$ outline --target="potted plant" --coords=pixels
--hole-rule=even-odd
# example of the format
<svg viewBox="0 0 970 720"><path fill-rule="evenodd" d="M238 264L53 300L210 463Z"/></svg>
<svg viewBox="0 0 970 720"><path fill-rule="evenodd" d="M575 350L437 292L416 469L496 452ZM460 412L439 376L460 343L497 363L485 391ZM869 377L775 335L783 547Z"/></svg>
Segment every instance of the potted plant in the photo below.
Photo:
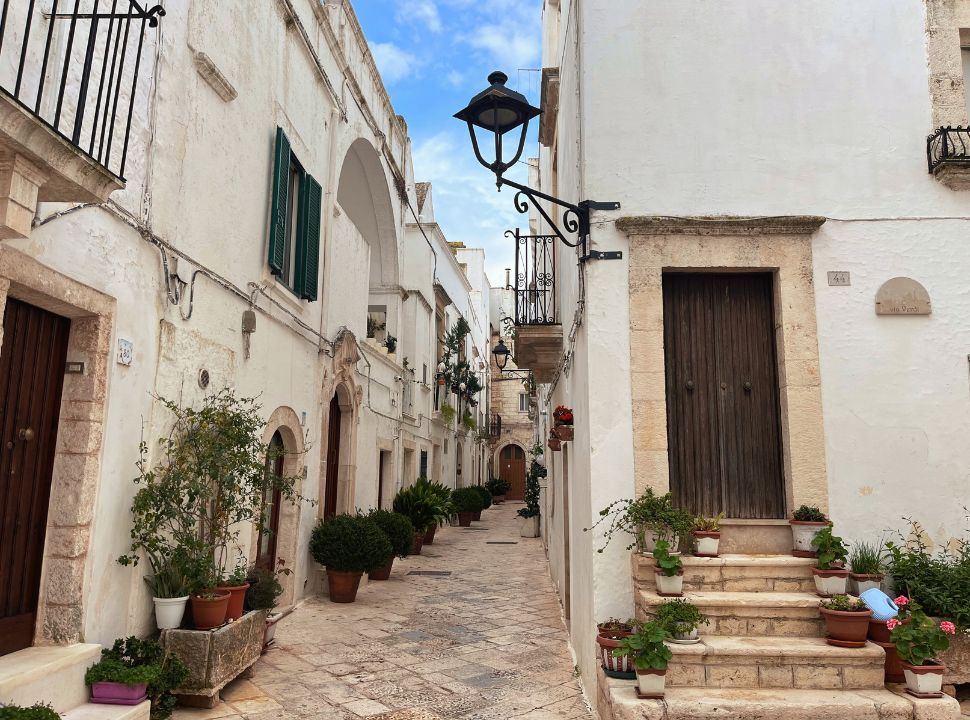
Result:
<svg viewBox="0 0 970 720"><path fill-rule="evenodd" d="M826 624L826 640L828 644L838 647L853 648L860 648L865 646L872 612L859 598L843 594L836 594L820 603L820 612Z"/></svg>
<svg viewBox="0 0 970 720"><path fill-rule="evenodd" d="M666 630L670 637L670 641L679 644L695 644L699 642L698 628L702 624L708 624L708 618L693 604L685 600L673 600L661 604L654 610L654 620Z"/></svg>
<svg viewBox="0 0 970 720"><path fill-rule="evenodd" d="M615 618L611 618L597 625L597 636L596 640L599 650L601 662L604 671L609 677L632 680L636 678L631 658L624 656L616 657L613 652L620 646L620 640L633 634L639 623L633 619L622 621Z"/></svg>
<svg viewBox="0 0 970 720"><path fill-rule="evenodd" d="M478 492L471 487L463 487L452 491L452 503L458 515L460 527L469 527L475 512L480 511L482 507L482 501Z"/></svg>
<svg viewBox="0 0 970 720"><path fill-rule="evenodd" d="M551 434L547 441L547 445L550 450L554 452L557 452L561 450L561 440Z"/></svg>
<svg viewBox="0 0 970 720"><path fill-rule="evenodd" d="M419 477L412 489L418 496L423 498L434 510L435 518L424 531L423 544L433 544L437 528L444 525L447 519L453 512L451 501L451 489L439 482L431 481L425 477Z"/></svg>
<svg viewBox="0 0 970 720"><path fill-rule="evenodd" d="M145 581L152 593L157 627L161 630L180 627L189 598L190 580L175 558L164 559L148 556L153 573L150 577L146 577Z"/></svg>
<svg viewBox="0 0 970 720"><path fill-rule="evenodd" d="M848 550L841 537L832 535L832 526L828 525L821 528L813 540L813 546L817 552L817 561L813 573L817 594L822 597L826 597L846 593L849 571L843 567L848 554Z"/></svg>
<svg viewBox="0 0 970 720"><path fill-rule="evenodd" d="M391 542L380 528L366 516L343 514L319 522L311 533L310 551L313 558L326 568L330 600L337 603L351 603L355 601L363 573L384 564L394 551Z"/></svg>
<svg viewBox="0 0 970 720"><path fill-rule="evenodd" d="M849 584L852 594L858 596L867 590L874 588L880 588L883 577L883 562L884 546L863 542L854 543L849 558L850 575Z"/></svg>
<svg viewBox="0 0 970 720"><path fill-rule="evenodd" d="M415 533L413 525L407 517L401 514L377 509L370 512L367 517L387 536L392 548L392 553L383 565L369 570L368 575L369 579L377 581L388 580L391 572L395 556L402 558L406 557L413 549Z"/></svg>
<svg viewBox="0 0 970 720"><path fill-rule="evenodd" d="M824 513L817 507L801 505L793 514L790 524L793 535L793 555L797 557L816 557L813 548L815 535L830 523Z"/></svg>
<svg viewBox="0 0 970 720"><path fill-rule="evenodd" d="M572 409L562 405L558 405L553 412L554 421L556 426L572 426L574 423L574 417Z"/></svg>
<svg viewBox="0 0 970 720"><path fill-rule="evenodd" d="M233 572L219 582L214 589L218 591L230 593L230 599L227 606L226 619L237 620L242 616L246 594L250 586L246 579L247 573L245 557L240 556L237 560L237 564Z"/></svg>
<svg viewBox="0 0 970 720"><path fill-rule="evenodd" d="M908 623L896 618L887 621L887 626L892 632L892 639L902 663L907 693L920 698L936 698L942 695L943 675L947 668L936 658L949 648L950 637L956 634L955 624L946 620L938 622L927 616L916 602L910 600L905 605Z"/></svg>
<svg viewBox="0 0 970 720"><path fill-rule="evenodd" d="M492 504L492 495L483 485L473 486L480 496L483 504L482 510L490 508ZM481 521L481 511L478 511L473 518L473 521Z"/></svg>
<svg viewBox="0 0 970 720"><path fill-rule="evenodd" d="M424 541L425 534L430 527L436 526L439 521L446 521L447 517L442 517L440 503L430 492L416 485L410 487L402 488L396 495L392 503L393 511L405 515L411 522L415 530L415 539L412 554L420 554Z"/></svg>
<svg viewBox="0 0 970 720"><path fill-rule="evenodd" d="M439 415L446 425L450 426L454 420L456 413L456 409L447 402L443 402L439 409Z"/></svg>
<svg viewBox="0 0 970 720"><path fill-rule="evenodd" d="M492 477L485 484L486 489L488 489L492 496L493 502L497 504L504 502L506 494L511 488L511 483L504 479Z"/></svg>
<svg viewBox="0 0 970 720"><path fill-rule="evenodd" d="M129 705L138 705L147 699L147 686L156 679L158 672L156 667L149 665L131 667L117 660L111 659L102 659L85 672L85 684L91 687L91 702L98 704Z"/></svg>
<svg viewBox="0 0 970 720"><path fill-rule="evenodd" d="M232 595L229 591L220 591L213 588L207 588L192 593L190 597L192 612L192 620L196 630L207 630L221 626L227 619L228 606Z"/></svg>
<svg viewBox="0 0 970 720"><path fill-rule="evenodd" d="M53 710L49 704L38 704L27 707L15 705L6 705L0 704L0 720L62 720L61 715Z"/></svg>
<svg viewBox="0 0 970 720"><path fill-rule="evenodd" d="M526 506L517 511L518 516L522 518L520 537L534 538L539 536L540 506L540 486L539 482L540 470L544 469L537 460L533 459L527 476L524 497Z"/></svg>
<svg viewBox="0 0 970 720"><path fill-rule="evenodd" d="M635 619L629 619L623 622L617 618L610 618L605 621L597 624L597 631L598 637L620 638L625 637L633 633L638 623Z"/></svg>
<svg viewBox="0 0 970 720"><path fill-rule="evenodd" d="M693 535L696 546L695 556L703 557L718 557L720 535L719 524L725 514L722 512L711 518L701 516L695 517Z"/></svg>
<svg viewBox="0 0 970 720"><path fill-rule="evenodd" d="M141 668L153 675L147 686L147 695L151 703L151 720L164 720L170 717L177 701L174 691L182 685L189 676L189 669L180 658L164 649L157 640L149 639L143 640L133 636L115 640L112 647L102 649L100 661L132 669Z"/></svg>
<svg viewBox="0 0 970 720"><path fill-rule="evenodd" d="M617 657L627 657L631 659L637 675L637 696L642 699L658 699L664 696L665 677L672 652L664 643L666 632L662 626L655 622L641 624L635 633L620 640L619 645L612 653Z"/></svg>
<svg viewBox="0 0 970 720"><path fill-rule="evenodd" d="M282 559L278 561L279 567L276 571L266 568L255 568L250 572L251 580L249 589L246 596L246 605L248 610L268 610L263 637L263 651L274 641L277 624L283 615L274 612L278 599L282 594L284 590L278 575L288 575L292 571L285 567Z"/></svg>
<svg viewBox="0 0 970 720"><path fill-rule="evenodd" d="M672 554L669 550L669 546L666 540L658 540L653 554L655 565L655 579L657 594L664 597L678 597L683 595L683 565L679 554Z"/></svg>

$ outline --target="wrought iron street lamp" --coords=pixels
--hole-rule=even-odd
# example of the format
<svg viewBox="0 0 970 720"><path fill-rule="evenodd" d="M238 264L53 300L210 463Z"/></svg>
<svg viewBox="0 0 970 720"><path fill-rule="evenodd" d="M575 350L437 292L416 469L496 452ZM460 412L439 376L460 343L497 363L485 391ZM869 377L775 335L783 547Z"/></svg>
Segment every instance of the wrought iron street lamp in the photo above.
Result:
<svg viewBox="0 0 970 720"><path fill-rule="evenodd" d="M525 96L506 87L508 76L498 70L487 76L490 86L472 99L468 106L453 116L467 124L475 155L480 164L494 173L499 190L506 185L518 190L513 202L519 213L528 213L530 202L553 230L556 236L568 247L580 247L580 260L584 262L591 259L621 259L622 252L605 252L589 249L590 210L613 210L621 208L619 203L587 201L573 204L505 178L503 174L519 161L524 151L530 121L541 114L541 110L530 105ZM579 235L577 242L571 242L542 206L540 200L552 203L564 208L562 223L566 233ZM483 156L475 128L493 133L495 157L491 163ZM518 128L520 133L513 157L505 159L505 136Z"/></svg>
<svg viewBox="0 0 970 720"><path fill-rule="evenodd" d="M492 352L495 358L497 367L500 371L504 371L507 365L511 352L502 339L499 339L498 343L495 347Z"/></svg>

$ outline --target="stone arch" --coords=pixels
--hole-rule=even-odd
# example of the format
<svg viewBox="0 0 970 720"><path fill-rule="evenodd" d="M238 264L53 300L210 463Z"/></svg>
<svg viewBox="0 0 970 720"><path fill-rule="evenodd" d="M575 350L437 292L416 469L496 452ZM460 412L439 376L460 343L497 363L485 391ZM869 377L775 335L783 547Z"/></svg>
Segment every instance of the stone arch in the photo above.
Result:
<svg viewBox="0 0 970 720"><path fill-rule="evenodd" d="M343 211L347 214L371 249L370 287L393 287L399 284L398 239L389 183L383 168L380 156L372 144L364 138L357 138L347 149L341 168L337 192L337 201Z"/></svg>
<svg viewBox="0 0 970 720"><path fill-rule="evenodd" d="M283 473L287 476L302 476L305 458L306 443L300 419L293 408L282 406L275 409L268 420L262 436L262 443L267 446L278 431L282 439L284 448ZM297 563L299 525L302 508L299 501L291 503L285 501L280 508L278 535L276 539L276 557L286 563L285 567L295 572ZM295 599L295 573L281 575L280 579L284 592L279 601L280 605L291 605ZM259 536L258 529L253 527L249 561L255 561ZM302 478L295 484L295 492L302 496L304 483Z"/></svg>
<svg viewBox="0 0 970 720"><path fill-rule="evenodd" d="M521 442L514 440L505 440L497 445L492 455L492 467L497 477L497 470L500 466L501 453L506 447L513 446L520 447L528 459L528 449Z"/></svg>

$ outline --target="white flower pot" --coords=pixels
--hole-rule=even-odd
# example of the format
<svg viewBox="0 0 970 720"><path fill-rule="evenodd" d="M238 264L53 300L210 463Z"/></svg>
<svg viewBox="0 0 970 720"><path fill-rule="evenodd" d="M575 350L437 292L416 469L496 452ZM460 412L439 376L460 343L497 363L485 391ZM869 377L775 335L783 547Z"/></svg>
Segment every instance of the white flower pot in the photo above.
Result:
<svg viewBox="0 0 970 720"><path fill-rule="evenodd" d="M646 671L637 669L637 679L639 694L642 697L648 697L659 698L664 696L666 670L662 671Z"/></svg>
<svg viewBox="0 0 970 720"><path fill-rule="evenodd" d="M180 627L188 600L189 596L177 598L153 598L155 608L156 624L159 629L174 629Z"/></svg>
<svg viewBox="0 0 970 720"><path fill-rule="evenodd" d="M925 672L915 671L909 666L904 663L904 675L907 689L918 695L938 695L942 692L943 672L944 668L939 667L939 672Z"/></svg>
<svg viewBox="0 0 970 720"><path fill-rule="evenodd" d="M671 555L675 555L679 554L680 538L677 536L670 537L666 535L661 536L653 529L642 525L639 531L642 541L642 552L646 554L651 554L656 548L657 540L662 539L667 540L669 544L669 551Z"/></svg>
<svg viewBox="0 0 970 720"><path fill-rule="evenodd" d="M534 538L539 536L539 515L528 518L522 518L520 529L520 537Z"/></svg>
<svg viewBox="0 0 970 720"><path fill-rule="evenodd" d="M827 597L838 594L845 594L847 590L848 579L847 574L833 574L821 575L816 572L814 578L817 594L824 597Z"/></svg>
<svg viewBox="0 0 970 720"><path fill-rule="evenodd" d="M697 644L700 640L697 627L690 632L688 633L675 634L669 641L678 644Z"/></svg>
<svg viewBox="0 0 970 720"><path fill-rule="evenodd" d="M824 528L828 526L828 523L822 522L808 522L790 521L793 537L793 551L795 555L813 557L816 555L816 550L812 545L816 535Z"/></svg>
<svg viewBox="0 0 970 720"><path fill-rule="evenodd" d="M881 581L867 576L856 577L850 573L849 584L850 593L856 596L861 596L862 593L872 589L881 589Z"/></svg>
<svg viewBox="0 0 970 720"><path fill-rule="evenodd" d="M718 555L720 537L711 537L695 536L697 548L695 553L699 556L703 556L714 557Z"/></svg>
<svg viewBox="0 0 970 720"><path fill-rule="evenodd" d="M683 571L678 574L673 576L666 576L659 572L655 572L655 581L657 593L662 596L679 596L683 594Z"/></svg>

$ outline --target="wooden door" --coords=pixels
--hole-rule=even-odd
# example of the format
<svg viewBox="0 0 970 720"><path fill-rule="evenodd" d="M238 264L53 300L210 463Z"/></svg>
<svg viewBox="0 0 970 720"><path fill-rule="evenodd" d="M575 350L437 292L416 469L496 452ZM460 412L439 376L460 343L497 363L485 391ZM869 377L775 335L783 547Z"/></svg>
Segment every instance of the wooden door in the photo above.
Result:
<svg viewBox="0 0 970 720"><path fill-rule="evenodd" d="M36 617L58 422L70 324L69 320L8 297L3 320L4 335L0 356L0 655L31 646Z"/></svg>
<svg viewBox="0 0 970 720"><path fill-rule="evenodd" d="M330 406L328 426L328 445L326 466L325 483L324 512L323 516L326 520L336 515L338 491L341 433L341 411L336 393L331 401Z"/></svg>
<svg viewBox="0 0 970 720"><path fill-rule="evenodd" d="M525 471L525 454L521 447L513 445L507 445L500 453L500 478L510 482L511 488L507 494L507 499L524 501L526 472Z"/></svg>
<svg viewBox="0 0 970 720"><path fill-rule="evenodd" d="M732 518L783 518L786 514L783 470L781 459L780 421L771 273L742 274L665 274L663 279L668 443L671 489L678 504L694 512L712 515L722 511Z"/></svg>
<svg viewBox="0 0 970 720"><path fill-rule="evenodd" d="M276 570L277 541L280 523L280 508L282 500L281 489L268 486L264 488L262 503L262 511L264 518L264 525L260 529L257 547L256 566L268 570ZM277 431L273 436L269 445L266 467L266 472L278 478L283 477L284 472L285 448L281 433Z"/></svg>

